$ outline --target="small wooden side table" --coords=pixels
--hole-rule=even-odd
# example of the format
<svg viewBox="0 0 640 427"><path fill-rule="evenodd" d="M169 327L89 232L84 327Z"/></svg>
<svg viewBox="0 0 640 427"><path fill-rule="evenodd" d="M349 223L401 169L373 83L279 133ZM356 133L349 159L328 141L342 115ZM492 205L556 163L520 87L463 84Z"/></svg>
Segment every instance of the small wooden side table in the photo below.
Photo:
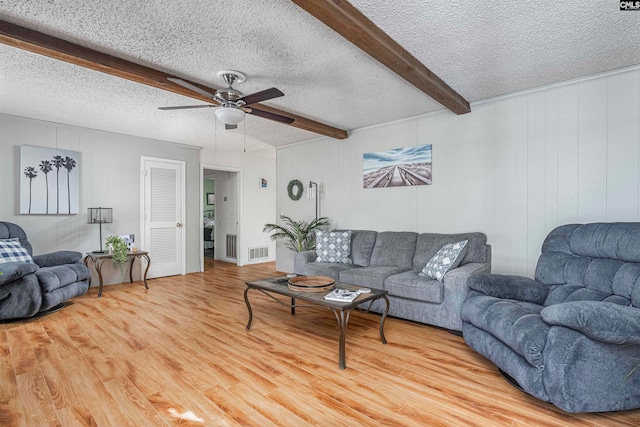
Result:
<svg viewBox="0 0 640 427"><path fill-rule="evenodd" d="M99 288L98 297L101 297L103 289L103 279L101 271L104 261L113 257L113 255L106 253L95 253L89 252L84 259L84 263L88 268L89 260L93 261L94 266L99 278ZM146 289L149 289L147 282L147 273L149 269L151 261L147 251L139 251L135 252L128 252L126 257L131 258L129 270L129 278L131 283L133 283L132 271L135 259L142 258L146 259L147 265L143 275L143 281Z"/></svg>

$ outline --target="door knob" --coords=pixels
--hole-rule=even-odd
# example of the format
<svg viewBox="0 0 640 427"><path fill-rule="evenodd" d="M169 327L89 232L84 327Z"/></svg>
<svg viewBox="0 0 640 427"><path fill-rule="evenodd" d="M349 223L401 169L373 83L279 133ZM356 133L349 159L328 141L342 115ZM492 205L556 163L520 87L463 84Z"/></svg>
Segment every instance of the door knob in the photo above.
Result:
<svg viewBox="0 0 640 427"><path fill-rule="evenodd" d="M182 224L181 223L177 223L176 226L176 227L181 228L182 226Z"/></svg>

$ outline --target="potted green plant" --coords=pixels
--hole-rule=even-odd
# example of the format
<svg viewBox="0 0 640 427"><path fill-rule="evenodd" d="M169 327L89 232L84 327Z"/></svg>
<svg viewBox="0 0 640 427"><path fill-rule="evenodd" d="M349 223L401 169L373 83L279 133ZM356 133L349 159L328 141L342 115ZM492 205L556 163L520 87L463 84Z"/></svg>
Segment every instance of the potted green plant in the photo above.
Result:
<svg viewBox="0 0 640 427"><path fill-rule="evenodd" d="M122 280L125 281L125 272L124 268L127 262L128 247L122 238L115 235L111 235L105 239L105 243L109 253L112 255L112 262L114 268L119 268L122 276Z"/></svg>
<svg viewBox="0 0 640 427"><path fill-rule="evenodd" d="M329 219L326 217L317 218L309 223L305 221L295 221L286 216L282 215L283 225L273 224L266 224L262 232L275 232L270 236L272 240L284 239L288 240L287 247L297 252L301 252L315 249L315 230L327 225L329 225Z"/></svg>

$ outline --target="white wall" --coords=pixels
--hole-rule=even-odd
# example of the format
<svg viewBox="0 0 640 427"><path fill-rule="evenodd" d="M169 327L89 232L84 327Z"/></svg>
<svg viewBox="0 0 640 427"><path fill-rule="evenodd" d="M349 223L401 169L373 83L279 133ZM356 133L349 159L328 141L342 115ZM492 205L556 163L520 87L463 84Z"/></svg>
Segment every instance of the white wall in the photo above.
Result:
<svg viewBox="0 0 640 427"><path fill-rule="evenodd" d="M216 170L230 168L238 169L238 183L241 187L242 198L239 203L242 213L239 219L241 226L239 241L241 248L238 255L240 264L244 265L248 264L248 251L250 247L269 246L269 258L250 262L253 263L274 261L276 257L275 243L270 240L268 235L262 232L265 223L273 223L276 219L276 162L275 158L260 156L249 153L218 152L210 149L203 149L200 154L202 165L208 169ZM217 230L216 246L224 250L223 234L221 230ZM216 214L217 216L220 202L218 194L220 190L220 182L216 179ZM260 188L260 178L266 178L268 182L268 188Z"/></svg>
<svg viewBox="0 0 640 427"><path fill-rule="evenodd" d="M140 245L140 157L148 156L186 161L187 215L185 222L187 237L187 272L199 271L199 242L201 238L199 203L199 150L192 147L160 141L0 114L0 192L2 199L0 206L0 220L16 223L24 228L36 254L40 254L60 250L72 250L87 252L99 249L99 226L87 224L87 207L113 207L113 223L103 225L103 239L112 234L135 234L138 247L144 250ZM56 148L80 152L80 213L76 215L19 215L19 182L20 170L19 149L21 145ZM105 266L103 273L106 283L122 282L119 272ZM98 284L95 272L92 285Z"/></svg>
<svg viewBox="0 0 640 427"><path fill-rule="evenodd" d="M313 201L303 198L295 203L288 198L286 188L288 181L295 178L305 183L312 179L321 185L322 215L330 217L333 227L381 230L402 230L422 232L454 232L481 231L486 233L493 250L493 272L533 275L542 243L548 232L559 224L601 221L640 221L640 126L639 111L640 71L631 69L513 95L472 106L472 113L460 116L444 112L352 132L348 139L341 141L325 138L308 143L280 148L277 152L277 172L278 180L277 211L297 219L312 219L314 215ZM362 162L364 153L433 143L433 185L401 188L362 189ZM277 269L291 272L293 254L278 245Z"/></svg>
<svg viewBox="0 0 640 427"><path fill-rule="evenodd" d="M215 248L216 258L230 262L234 262L233 258L227 258L226 251L226 238L227 234L238 234L238 204L239 172L216 172L216 232L218 236L217 243Z"/></svg>

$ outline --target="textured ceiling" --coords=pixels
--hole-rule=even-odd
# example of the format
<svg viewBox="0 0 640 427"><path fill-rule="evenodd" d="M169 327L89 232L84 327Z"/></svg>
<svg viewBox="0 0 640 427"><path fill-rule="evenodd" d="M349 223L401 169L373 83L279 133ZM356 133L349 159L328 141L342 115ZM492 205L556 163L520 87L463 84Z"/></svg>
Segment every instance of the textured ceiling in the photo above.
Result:
<svg viewBox="0 0 640 427"><path fill-rule="evenodd" d="M359 50L289 0L237 0L231 1L187 0L36 1L0 0L0 18L141 64L211 86L222 86L215 73L221 69L236 69L248 75L247 81L236 88L247 94L273 86L282 90L286 96L265 103L345 130L350 130L443 109L440 105ZM400 1L351 0L351 3L470 102L640 63L640 51L633 41L640 39L640 12L620 12L618 2L606 0L587 2L501 2L486 0L472 2L408 0ZM236 131L226 131L214 120L213 109L162 111L155 107L200 104L190 99L0 44L0 112L27 117L231 151L243 151L272 157L273 147L316 138L316 134L250 116Z"/></svg>

